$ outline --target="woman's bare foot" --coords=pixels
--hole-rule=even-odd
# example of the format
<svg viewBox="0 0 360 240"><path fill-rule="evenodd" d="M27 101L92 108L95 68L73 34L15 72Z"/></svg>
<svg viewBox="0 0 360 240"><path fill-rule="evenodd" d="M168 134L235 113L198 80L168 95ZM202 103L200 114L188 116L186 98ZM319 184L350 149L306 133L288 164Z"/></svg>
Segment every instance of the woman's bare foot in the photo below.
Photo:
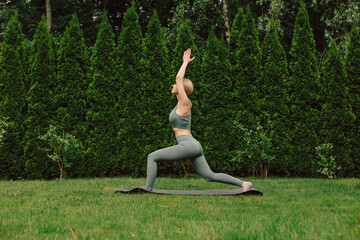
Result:
<svg viewBox="0 0 360 240"><path fill-rule="evenodd" d="M241 187L243 190L245 192L249 190L250 190L251 186L252 188L252 183L250 182L243 182L242 186Z"/></svg>

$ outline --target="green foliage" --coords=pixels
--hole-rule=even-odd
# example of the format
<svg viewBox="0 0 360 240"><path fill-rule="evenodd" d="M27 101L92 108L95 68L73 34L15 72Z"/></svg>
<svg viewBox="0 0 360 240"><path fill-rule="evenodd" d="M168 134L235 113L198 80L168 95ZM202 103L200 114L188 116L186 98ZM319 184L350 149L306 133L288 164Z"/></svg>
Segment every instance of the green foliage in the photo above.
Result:
<svg viewBox="0 0 360 240"><path fill-rule="evenodd" d="M315 43L312 31L309 22L309 18L304 3L301 3L299 11L296 19L290 55L290 96L290 114L289 121L293 123L289 130L289 134L291 138L289 149L291 159L289 159L288 170L296 175L311 176L314 172L314 164L315 154L314 149L318 144L318 130L319 111L320 107L318 102L319 82L317 70L318 62L315 53Z"/></svg>
<svg viewBox="0 0 360 240"><path fill-rule="evenodd" d="M88 172L93 176L106 176L112 174L117 162L118 154L118 144L117 140L118 128L118 115L115 109L115 105L117 101L117 96L119 91L117 81L115 78L115 63L114 54L115 48L114 35L107 18L107 13L105 12L99 30L91 59L91 81L87 90L87 102L88 106L86 119L88 130L88 136L85 144L86 150L86 156L88 164Z"/></svg>
<svg viewBox="0 0 360 240"><path fill-rule="evenodd" d="M28 96L28 114L25 122L26 130L24 141L25 146L26 170L27 178L34 179L44 178L47 179L51 178L54 171L54 166L46 154L46 144L37 137L46 133L46 129L53 120L55 115L54 102L53 104L56 72L56 65L49 32L47 26L45 16L43 16L36 31L33 42L33 60L30 77L31 87Z"/></svg>
<svg viewBox="0 0 360 240"><path fill-rule="evenodd" d="M240 123L234 122L239 131L239 133L243 138L246 144L244 150L237 151L236 156L231 160L237 162L246 163L250 162L253 170L253 178L255 175L259 176L259 169L260 171L260 176L262 179L267 178L270 165L274 158L274 150L272 142L273 140L270 136L271 131L273 130L273 126L270 120L262 126L259 122L255 129L250 129L246 128Z"/></svg>
<svg viewBox="0 0 360 240"><path fill-rule="evenodd" d="M116 58L119 89L118 100L116 107L119 117L118 121L121 129L119 133L120 162L118 172L113 174L130 174L135 171L138 174L141 168L144 172L144 154L142 148L142 143L143 139L142 132L142 117L141 86L143 67L140 63L143 51L143 39L140 26L138 20L138 16L134 8L129 8L124 17L122 29L119 38L116 53Z"/></svg>
<svg viewBox="0 0 360 240"><path fill-rule="evenodd" d="M358 24L354 24L351 31L350 39L349 43L347 47L347 51L345 63L345 68L347 73L346 84L345 84L348 89L348 94L349 102L352 108L352 111L355 116L355 120L351 126L350 132L351 150L350 154L353 164L354 168L349 174L353 176L359 176L360 170L360 143L358 139L360 139L360 36L358 28Z"/></svg>
<svg viewBox="0 0 360 240"><path fill-rule="evenodd" d="M288 130L290 127L290 122L288 121L289 111L287 104L289 103L289 97L288 93L289 89L289 81L288 66L285 52L279 40L274 22L271 22L270 28L266 35L262 45L263 83L261 89L262 89L263 97L261 101L261 107L263 112L267 112L269 114L269 118L273 124L273 129L268 135L272 137L273 147L273 152L276 157L271 164L273 167L273 173L278 174L286 172L288 167L287 164L289 163L288 158L292 158L289 156L288 147L289 140Z"/></svg>
<svg viewBox="0 0 360 240"><path fill-rule="evenodd" d="M209 33L210 27L214 28L215 35L218 37L224 36L225 28L223 9L223 1L215 0L194 0L192 7L192 13L190 17L191 24L191 28L194 33L195 39L201 53L205 50L206 52L206 46Z"/></svg>
<svg viewBox="0 0 360 240"><path fill-rule="evenodd" d="M140 125L142 133L143 142L141 159L142 159L140 172L145 173L147 155L156 150L157 149L167 147L174 144L172 130L168 122L168 114L175 105L175 101L171 101L171 86L175 81L170 78L170 67L168 53L164 38L164 34L159 21L156 11L155 11L149 22L146 35L144 41L144 57L141 64L145 67L141 85L142 95L141 102L143 103L142 107L142 120ZM160 175L164 172L164 163L157 167ZM137 175L138 171L133 174Z"/></svg>
<svg viewBox="0 0 360 240"><path fill-rule="evenodd" d="M56 96L55 101L57 112L56 121L59 129L72 134L84 141L85 139L85 122L86 108L85 110L86 99L85 92L89 83L87 79L88 62L84 40L77 15L75 13L72 19L64 34L60 43L58 54L58 62L57 83L55 91Z"/></svg>
<svg viewBox="0 0 360 240"><path fill-rule="evenodd" d="M233 38L235 43L237 43L237 47L235 50L234 60L233 58L234 64L232 70L232 74L234 77L233 83L234 91L234 104L233 109L236 113L237 119L241 119L241 122L247 127L253 127L257 121L257 119L260 114L260 103L259 101L261 97L261 53L259 45L258 35L254 20L248 6L246 12L243 16L241 25L243 27L238 35ZM242 10L240 8L239 13L239 21L241 18Z"/></svg>
<svg viewBox="0 0 360 240"><path fill-rule="evenodd" d="M213 27L209 35L201 67L202 77L198 85L200 109L201 115L199 120L192 125L198 125L198 130L197 137L203 146L205 156L208 160L209 164L215 171L220 170L230 172L234 170L229 161L231 157L231 152L234 148L233 144L234 140L231 134L232 124L231 93L232 89L232 85L229 72L230 70L230 63L228 59L228 53L225 44L218 39L215 34Z"/></svg>
<svg viewBox="0 0 360 240"><path fill-rule="evenodd" d="M60 131L63 131L76 136L84 142L86 138L86 91L89 83L87 74L89 69L89 64L84 39L78 18L76 14L74 14L61 40L57 54L58 56L57 71L57 84L55 90L55 100L56 116L54 121ZM75 172L69 172L69 176L83 176L85 171L86 171L84 162L80 160L77 160L74 167Z"/></svg>
<svg viewBox="0 0 360 240"><path fill-rule="evenodd" d="M318 164L318 168L317 172L318 172L326 176L331 179L335 178L336 176L336 171L337 171L341 169L340 165L339 168L336 163L335 159L332 155L332 151L333 145L330 143L326 143L314 148L316 149L316 153L320 159L317 163Z"/></svg>
<svg viewBox="0 0 360 240"><path fill-rule="evenodd" d="M169 19L168 26L164 29L164 33L167 47L169 51L169 54L173 57L177 56L178 53L176 52L173 53L173 49L175 49L177 45L180 29L183 29L184 32L184 26L182 25L186 23L187 28L189 28L189 17L188 15L191 10L189 1L185 0L179 0L177 4L175 5L171 11L173 14L173 18Z"/></svg>
<svg viewBox="0 0 360 240"><path fill-rule="evenodd" d="M58 164L60 172L60 180L65 180L67 171L67 168L71 167L75 161L82 159L82 155L83 151L81 142L79 141L73 136L68 133L63 132L63 136L59 136L56 131L58 129L54 126L50 125L49 130L43 135L38 138L48 143L51 148L47 150L53 154L47 156L50 158L50 159Z"/></svg>
<svg viewBox="0 0 360 240"><path fill-rule="evenodd" d="M348 93L345 87L346 77L344 68L338 48L335 45L334 41L332 41L329 49L326 54L322 63L321 72L321 102L322 106L321 110L320 129L321 142L331 142L334 147L334 156L343 171L354 170L349 154L351 148L349 144L350 140L348 136L352 133L350 131L353 121L353 113L351 112L351 108L348 102Z"/></svg>
<svg viewBox="0 0 360 240"><path fill-rule="evenodd" d="M231 32L229 40L229 47L230 61L232 65L235 65L236 63L235 56L236 58L236 51L240 48L239 37L240 32L242 31L244 27L242 24L246 22L243 21L244 17L244 12L243 8L239 8L239 9L236 15L232 24Z"/></svg>
<svg viewBox="0 0 360 240"><path fill-rule="evenodd" d="M0 175L7 176L11 178L15 178L18 176L23 176L25 165L23 155L23 146L22 142L24 135L24 121L26 114L26 91L25 86L27 81L26 68L27 57L24 37L21 26L18 19L18 13L16 12L12 17L4 34L4 41L1 46L0 59L0 116L7 119L7 132L2 134L2 146L0 150L0 165L5 166L0 168ZM9 171L4 170L9 168Z"/></svg>

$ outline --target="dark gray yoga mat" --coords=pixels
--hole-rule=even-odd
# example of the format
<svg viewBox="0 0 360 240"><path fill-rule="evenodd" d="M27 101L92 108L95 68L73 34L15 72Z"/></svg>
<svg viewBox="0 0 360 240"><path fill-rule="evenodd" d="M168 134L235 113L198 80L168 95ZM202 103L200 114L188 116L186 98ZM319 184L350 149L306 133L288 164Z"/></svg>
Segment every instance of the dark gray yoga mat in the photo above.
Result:
<svg viewBox="0 0 360 240"><path fill-rule="evenodd" d="M145 187L146 186L140 186L142 187L135 188L131 190L123 189L125 188L120 188L115 191L115 193L134 194L139 193L143 194L147 193L152 194L172 194L193 195L221 195L225 196L232 195L258 195L262 196L263 194L262 192L254 188L252 188L249 190L245 192L240 188L229 190L171 190L153 189L152 191L148 191Z"/></svg>

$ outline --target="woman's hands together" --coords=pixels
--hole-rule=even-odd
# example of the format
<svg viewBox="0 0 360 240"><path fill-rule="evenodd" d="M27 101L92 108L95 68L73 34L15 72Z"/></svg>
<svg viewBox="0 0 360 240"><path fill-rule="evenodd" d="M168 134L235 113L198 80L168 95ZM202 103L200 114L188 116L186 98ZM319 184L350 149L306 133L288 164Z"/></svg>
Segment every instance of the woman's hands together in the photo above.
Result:
<svg viewBox="0 0 360 240"><path fill-rule="evenodd" d="M191 58L191 50L190 48L186 50L183 55L183 62L185 63L189 63L195 59L195 57Z"/></svg>

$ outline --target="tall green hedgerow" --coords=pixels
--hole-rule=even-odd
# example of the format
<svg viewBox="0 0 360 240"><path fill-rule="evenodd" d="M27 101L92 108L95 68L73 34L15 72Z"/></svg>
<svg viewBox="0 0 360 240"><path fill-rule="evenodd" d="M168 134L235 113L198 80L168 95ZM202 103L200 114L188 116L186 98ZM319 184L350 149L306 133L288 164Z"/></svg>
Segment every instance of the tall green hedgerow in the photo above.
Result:
<svg viewBox="0 0 360 240"><path fill-rule="evenodd" d="M51 124L55 117L54 96L54 90L56 78L56 62L52 46L50 34L47 27L45 15L43 16L34 36L32 53L35 55L31 56L33 60L31 69L30 78L31 86L28 95L28 111L27 118L25 122L26 130L24 141L25 148L26 170L27 178L34 179L44 178L47 179L52 178L55 171L55 166L46 154L46 144L37 137L44 134L45 134L47 127Z"/></svg>
<svg viewBox="0 0 360 240"><path fill-rule="evenodd" d="M26 115L26 91L25 87L27 82L27 67L25 63L27 57L24 37L20 23L18 19L18 13L15 12L8 24L8 26L4 34L4 40L1 45L0 60L0 115L1 118L6 118L6 132L2 133L2 146L0 149L0 177L6 177L10 178L25 177L24 174L25 164L23 156L23 146L22 142L24 135L24 122Z"/></svg>
<svg viewBox="0 0 360 240"><path fill-rule="evenodd" d="M350 157L351 155L353 169L349 170L350 175L360 177L360 141L359 143L360 135L360 36L357 23L354 23L351 32L350 36L350 40L347 47L347 52L345 62L345 68L347 73L346 86L348 86L349 92L349 101L351 105L353 114L355 115L355 120L352 125L350 138L351 142L351 146Z"/></svg>
<svg viewBox="0 0 360 240"><path fill-rule="evenodd" d="M314 167L316 155L314 148L319 145L317 132L320 106L318 101L319 81L317 69L318 65L318 61L315 54L315 45L314 36L309 21L309 17L304 3L302 1L296 18L290 54L290 104L290 115L289 120L292 126L289 130L289 134L291 139L289 149L290 153L289 166L288 170L290 174L305 176L313 175L315 171Z"/></svg>
<svg viewBox="0 0 360 240"><path fill-rule="evenodd" d="M103 15L103 19L99 29L91 60L91 68L90 72L91 76L90 83L87 90L87 114L86 118L88 134L85 144L86 152L86 156L88 172L93 176L108 176L112 174L117 164L118 156L118 143L117 139L118 131L118 115L115 109L115 105L117 101L118 89L118 84L115 78L115 63L114 54L115 48L114 35L111 26L108 21L106 11Z"/></svg>

